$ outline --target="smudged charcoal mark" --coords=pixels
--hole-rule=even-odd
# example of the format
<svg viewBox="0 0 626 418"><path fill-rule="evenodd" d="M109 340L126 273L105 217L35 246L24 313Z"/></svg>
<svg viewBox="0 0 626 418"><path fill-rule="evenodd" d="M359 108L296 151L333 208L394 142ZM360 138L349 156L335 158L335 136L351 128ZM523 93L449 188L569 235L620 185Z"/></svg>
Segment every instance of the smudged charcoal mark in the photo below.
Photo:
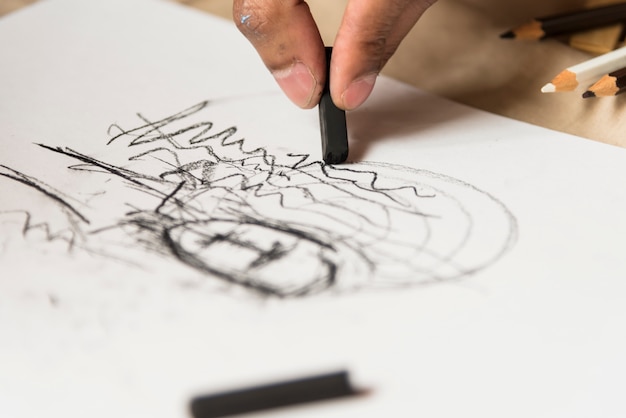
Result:
<svg viewBox="0 0 626 418"><path fill-rule="evenodd" d="M60 303L58 297L52 294L48 294L48 300L51 306L56 307L54 308L59 307Z"/></svg>
<svg viewBox="0 0 626 418"><path fill-rule="evenodd" d="M335 282L337 269L334 263L324 258L320 258L320 263L323 268L319 274L304 282L289 286L280 286L259 278L255 273L255 269L234 269L224 264L220 265L208 262L201 257L198 252L184 247L180 242L177 229L184 226L179 225L175 227L163 230L161 238L164 245L168 247L172 254L183 263L203 273L216 276L230 283L242 286L260 295L267 296L273 296L282 298L292 296L304 296L327 289ZM282 257L276 257L276 252L266 252L256 246L253 242L241 240L236 235L226 234L228 235L215 236L210 239L201 241L205 248L217 243L226 242L242 247L258 250L260 254L259 259L268 262ZM295 231L287 231L294 232L297 236L306 235ZM233 225L242 225L238 221L233 221ZM189 229L183 228L183 233ZM298 274L297 269L294 273Z"/></svg>

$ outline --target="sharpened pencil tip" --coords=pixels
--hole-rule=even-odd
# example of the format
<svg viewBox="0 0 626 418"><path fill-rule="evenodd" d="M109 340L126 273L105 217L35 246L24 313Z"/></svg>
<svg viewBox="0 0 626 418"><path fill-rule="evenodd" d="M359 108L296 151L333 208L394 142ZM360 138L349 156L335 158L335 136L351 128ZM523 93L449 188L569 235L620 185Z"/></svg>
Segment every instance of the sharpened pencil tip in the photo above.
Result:
<svg viewBox="0 0 626 418"><path fill-rule="evenodd" d="M582 95L583 98L587 98L596 97L595 93L592 91L585 91Z"/></svg>
<svg viewBox="0 0 626 418"><path fill-rule="evenodd" d="M556 86L552 83L548 83L541 88L541 92L546 93L552 93L556 91Z"/></svg>
<svg viewBox="0 0 626 418"><path fill-rule="evenodd" d="M509 31L502 33L500 36L500 38L505 39L511 39L515 37L515 35L513 31Z"/></svg>

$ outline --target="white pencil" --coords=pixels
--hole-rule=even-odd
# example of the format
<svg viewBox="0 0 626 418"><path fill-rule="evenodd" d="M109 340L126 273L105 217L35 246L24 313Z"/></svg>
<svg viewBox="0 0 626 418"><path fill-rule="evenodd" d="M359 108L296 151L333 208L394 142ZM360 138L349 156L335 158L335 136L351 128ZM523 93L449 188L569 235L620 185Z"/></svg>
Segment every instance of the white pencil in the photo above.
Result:
<svg viewBox="0 0 626 418"><path fill-rule="evenodd" d="M595 82L600 77L606 74L621 68L626 67L626 47L622 47L608 53L604 54L567 68L561 72L548 83L542 87L541 92L546 93L573 91L578 87L580 83L591 80Z"/></svg>

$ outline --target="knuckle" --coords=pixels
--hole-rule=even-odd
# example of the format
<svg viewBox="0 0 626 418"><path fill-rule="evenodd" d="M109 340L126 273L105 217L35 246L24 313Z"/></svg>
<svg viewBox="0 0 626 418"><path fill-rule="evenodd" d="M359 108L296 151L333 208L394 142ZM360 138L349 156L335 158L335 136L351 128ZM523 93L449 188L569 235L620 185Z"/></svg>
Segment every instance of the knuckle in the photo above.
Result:
<svg viewBox="0 0 626 418"><path fill-rule="evenodd" d="M360 46L363 54L368 57L373 61L377 62L378 67L382 67L383 63L388 60L388 41L387 34L379 33L374 33L365 39L363 39Z"/></svg>
<svg viewBox="0 0 626 418"><path fill-rule="evenodd" d="M362 41L362 46L363 50L367 55L372 56L382 56L386 50L387 42L387 33L373 33L366 39Z"/></svg>

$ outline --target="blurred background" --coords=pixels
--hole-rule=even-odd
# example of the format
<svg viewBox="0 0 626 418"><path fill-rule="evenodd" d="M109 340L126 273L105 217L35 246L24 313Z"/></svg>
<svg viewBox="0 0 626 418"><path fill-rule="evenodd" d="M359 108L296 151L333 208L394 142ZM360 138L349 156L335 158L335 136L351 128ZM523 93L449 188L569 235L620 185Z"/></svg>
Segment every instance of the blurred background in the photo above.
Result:
<svg viewBox="0 0 626 418"><path fill-rule="evenodd" d="M626 118L621 117L626 107L626 95L602 98L582 99L580 92L545 94L539 90L563 69L598 55L598 49L582 48L569 37L536 41L501 39L500 34L531 19L620 1L612 0L440 0L429 9L400 46L399 50L384 69L383 74L425 90L480 109L552 129L619 146L626 146ZM331 45L340 22L343 10L348 0L309 0L308 3L317 21L325 43ZM232 0L163 0L171 1L232 20ZM577 40L600 39L599 43L617 48L623 44L615 35L608 36L605 30L604 34L592 33L575 34ZM38 1L52 0L0 0L0 16L7 15ZM613 34L621 32L621 27Z"/></svg>

